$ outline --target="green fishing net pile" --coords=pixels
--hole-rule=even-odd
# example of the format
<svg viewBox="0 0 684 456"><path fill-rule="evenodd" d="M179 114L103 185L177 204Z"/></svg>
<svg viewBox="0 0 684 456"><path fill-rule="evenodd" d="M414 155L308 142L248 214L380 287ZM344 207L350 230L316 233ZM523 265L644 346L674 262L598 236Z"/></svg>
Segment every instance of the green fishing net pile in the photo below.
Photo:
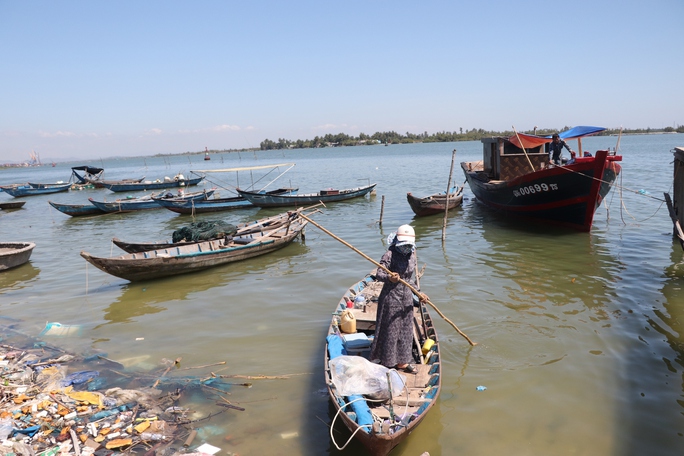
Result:
<svg viewBox="0 0 684 456"><path fill-rule="evenodd" d="M226 236L233 235L237 230L237 226L218 220L214 220L212 221L203 221L189 224L189 226L183 227L173 232L172 236L172 240L174 243L184 241L201 241L222 238Z"/></svg>

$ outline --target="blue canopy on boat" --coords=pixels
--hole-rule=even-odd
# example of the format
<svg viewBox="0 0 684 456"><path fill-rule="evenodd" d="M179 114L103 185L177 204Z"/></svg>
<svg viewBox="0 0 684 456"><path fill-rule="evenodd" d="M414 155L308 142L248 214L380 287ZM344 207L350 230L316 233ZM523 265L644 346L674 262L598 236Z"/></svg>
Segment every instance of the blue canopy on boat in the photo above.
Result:
<svg viewBox="0 0 684 456"><path fill-rule="evenodd" d="M565 131L558 134L561 139L574 139L595 134L605 130L606 129L602 127L586 126L577 126ZM548 136L546 137L550 138L553 136Z"/></svg>

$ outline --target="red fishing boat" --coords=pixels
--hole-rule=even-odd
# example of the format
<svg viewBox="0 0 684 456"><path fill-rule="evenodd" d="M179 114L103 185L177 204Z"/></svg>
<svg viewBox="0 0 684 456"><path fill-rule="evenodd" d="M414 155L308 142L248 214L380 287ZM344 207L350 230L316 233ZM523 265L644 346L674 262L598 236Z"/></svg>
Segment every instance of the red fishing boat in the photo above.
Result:
<svg viewBox="0 0 684 456"><path fill-rule="evenodd" d="M470 187L477 199L486 205L507 214L518 215L544 222L567 226L583 231L590 231L595 211L608 193L621 170L619 163L623 158L608 150L597 150L593 155L582 150L581 138L606 130L601 127L577 126L558 135L565 140L577 140L577 158L561 165L550 164L547 144L551 142L553 138L522 134L506 137L483 138L483 161L463 162L461 166Z"/></svg>

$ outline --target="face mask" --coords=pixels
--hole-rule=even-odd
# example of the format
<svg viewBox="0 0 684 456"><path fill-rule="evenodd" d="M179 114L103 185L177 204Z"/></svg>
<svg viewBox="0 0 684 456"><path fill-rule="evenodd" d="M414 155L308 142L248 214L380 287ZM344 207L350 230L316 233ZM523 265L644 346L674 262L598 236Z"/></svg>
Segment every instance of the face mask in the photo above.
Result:
<svg viewBox="0 0 684 456"><path fill-rule="evenodd" d="M413 246L409 244L404 244L406 245L397 246L395 247L398 252L403 254L406 255L411 253L413 249Z"/></svg>

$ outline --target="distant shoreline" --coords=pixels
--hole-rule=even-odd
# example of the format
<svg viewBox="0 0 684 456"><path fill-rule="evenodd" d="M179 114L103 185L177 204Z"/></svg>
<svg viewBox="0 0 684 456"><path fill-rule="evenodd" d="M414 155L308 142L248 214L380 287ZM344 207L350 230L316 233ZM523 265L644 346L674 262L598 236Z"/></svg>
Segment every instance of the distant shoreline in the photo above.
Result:
<svg viewBox="0 0 684 456"><path fill-rule="evenodd" d="M397 144L454 142L477 141L484 137L503 136L511 136L514 132L489 132L481 130L476 130L460 135L469 137L438 140L434 138L437 134L419 139L415 138L410 138L391 132L396 137L396 141L383 142L364 140L348 137L355 143L343 143L323 141L315 147L299 147L293 146L303 140L290 141L285 139L287 147L255 148L233 149L190 151L175 153L162 153L151 155L142 155L134 157L122 157L114 156L105 158L109 159L124 158L149 157L209 155L232 153L253 152L264 150L273 150L307 148L317 148L359 146L372 146ZM615 129L608 129L595 136L645 135L684 134L684 127L680 126L677 130L663 129L631 129L621 133ZM4 169L30 167L51 166L55 163L51 159L50 163L33 163L25 162L0 164L0 170ZM548 136L557 130L537 130L538 136ZM533 134L533 131L522 131L519 133ZM480 135L477 137L472 137L473 132ZM69 160L60 163L73 161Z"/></svg>

